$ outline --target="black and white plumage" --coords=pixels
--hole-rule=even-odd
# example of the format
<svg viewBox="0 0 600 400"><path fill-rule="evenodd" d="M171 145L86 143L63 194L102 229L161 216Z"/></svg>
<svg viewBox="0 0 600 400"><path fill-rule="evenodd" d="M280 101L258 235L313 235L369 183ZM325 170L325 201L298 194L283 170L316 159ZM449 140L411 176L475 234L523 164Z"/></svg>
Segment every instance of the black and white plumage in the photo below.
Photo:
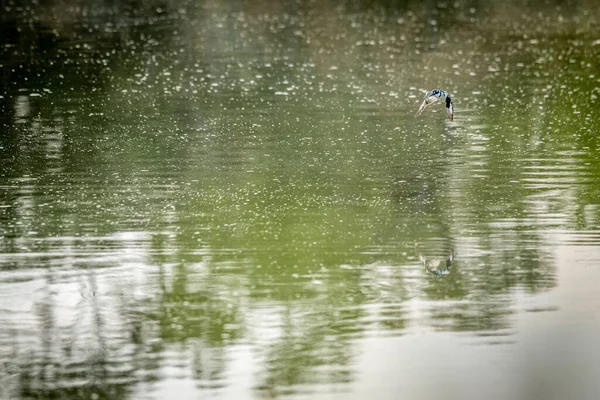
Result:
<svg viewBox="0 0 600 400"><path fill-rule="evenodd" d="M446 111L451 121L453 121L454 112L452 100L451 96L444 90L435 89L426 93L423 101L419 109L415 115L418 116L429 106L437 102L443 98L445 101L445 105Z"/></svg>

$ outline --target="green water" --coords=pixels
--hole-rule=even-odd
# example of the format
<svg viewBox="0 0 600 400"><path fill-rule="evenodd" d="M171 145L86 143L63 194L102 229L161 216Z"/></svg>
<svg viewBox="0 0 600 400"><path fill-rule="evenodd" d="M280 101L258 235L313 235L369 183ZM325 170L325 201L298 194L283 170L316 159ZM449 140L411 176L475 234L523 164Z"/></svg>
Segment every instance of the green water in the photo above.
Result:
<svg viewBox="0 0 600 400"><path fill-rule="evenodd" d="M58 1L31 7L3 3L0 90L0 394L9 399L96 399L231 398L416 399L597 398L599 371L597 289L600 278L600 142L598 138L600 82L598 12L592 3L534 3L526 8L503 2L392 4L262 2L257 4L220 2L117 5L103 1L84 7ZM454 99L455 119L450 122L439 104L414 117L426 90L448 90Z"/></svg>

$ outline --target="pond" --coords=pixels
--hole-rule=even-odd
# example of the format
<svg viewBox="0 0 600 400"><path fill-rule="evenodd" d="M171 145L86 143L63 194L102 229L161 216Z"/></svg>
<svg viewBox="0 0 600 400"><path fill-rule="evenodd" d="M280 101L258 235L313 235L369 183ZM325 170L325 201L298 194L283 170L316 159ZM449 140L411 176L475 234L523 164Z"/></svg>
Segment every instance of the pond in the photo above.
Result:
<svg viewBox="0 0 600 400"><path fill-rule="evenodd" d="M600 389L598 286L600 282L600 82L598 9L585 2L533 1L526 7L510 1L407 2L169 1L130 2L51 0L39 3L2 1L0 57L0 399L163 399L168 397L231 399L367 399L440 399L596 399ZM451 122L440 103L415 116L426 91L438 88L451 93L456 114Z"/></svg>

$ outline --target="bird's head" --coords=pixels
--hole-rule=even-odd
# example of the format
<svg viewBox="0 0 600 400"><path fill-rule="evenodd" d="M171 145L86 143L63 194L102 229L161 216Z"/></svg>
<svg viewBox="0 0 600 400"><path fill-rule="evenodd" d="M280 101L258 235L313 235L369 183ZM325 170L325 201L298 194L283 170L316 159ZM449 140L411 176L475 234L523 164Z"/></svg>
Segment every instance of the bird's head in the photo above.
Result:
<svg viewBox="0 0 600 400"><path fill-rule="evenodd" d="M447 113L451 121L453 121L453 117L454 113L453 105L451 97L448 94L446 97L446 105L445 105Z"/></svg>

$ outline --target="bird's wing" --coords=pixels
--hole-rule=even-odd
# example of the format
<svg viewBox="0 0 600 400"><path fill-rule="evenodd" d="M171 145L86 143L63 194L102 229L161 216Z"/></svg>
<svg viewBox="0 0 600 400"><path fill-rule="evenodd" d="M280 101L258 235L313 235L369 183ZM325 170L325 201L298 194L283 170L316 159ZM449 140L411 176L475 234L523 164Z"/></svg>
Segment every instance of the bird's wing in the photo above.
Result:
<svg viewBox="0 0 600 400"><path fill-rule="evenodd" d="M416 114L416 116L419 116L426 108L432 104L437 103L435 102L439 101L439 97L433 96L428 96L427 98L426 96Z"/></svg>

